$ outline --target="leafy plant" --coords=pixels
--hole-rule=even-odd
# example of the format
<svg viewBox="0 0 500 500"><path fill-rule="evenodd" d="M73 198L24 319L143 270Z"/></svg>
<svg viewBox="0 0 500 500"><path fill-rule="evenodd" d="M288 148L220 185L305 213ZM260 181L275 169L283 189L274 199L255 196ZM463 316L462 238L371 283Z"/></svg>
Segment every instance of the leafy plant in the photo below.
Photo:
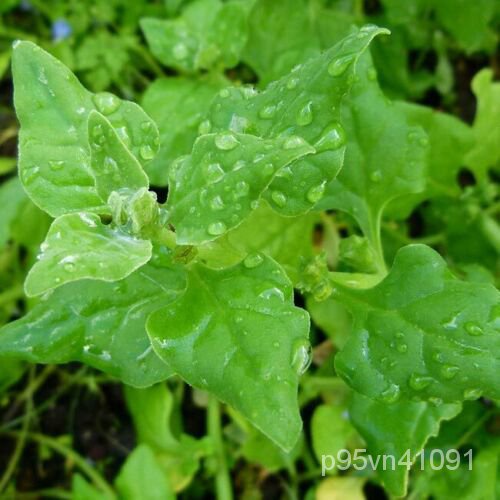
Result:
<svg viewBox="0 0 500 500"><path fill-rule="evenodd" d="M477 73L471 85L479 103L473 124L423 105L387 98L416 97L433 87L443 94L450 92L450 50L493 51L494 2L464 8L481 11L481 25L472 31L465 12L451 20L449 2L413 1L404 6L385 0L378 15L365 14L356 1L334 6L323 0L238 1L195 0L149 11L142 5L140 26L154 57L175 76L169 76L140 48L144 60L161 75L146 90L139 105L108 92L89 92L68 67L31 41L15 41L12 53L14 102L19 124L19 179L11 179L0 186L0 205L7 207L0 222L0 250L10 272L1 277L0 355L6 368L0 380L2 390L20 378L22 361L52 365L79 361L125 383L125 397L138 440L111 487L80 465L93 484L74 474L73 498L169 498L189 487L203 460L211 464L219 498L231 498L218 401L225 403L232 422L225 429L239 456L274 471L285 469L296 482L295 461L322 463L323 456L366 447L372 456L389 454L412 465L426 446L447 449L468 444L448 430L466 427L470 414L482 423L495 414L499 393L500 294L497 288L499 253L497 128L500 93L489 68ZM316 490L317 498L361 497L364 480L375 475L391 496L405 496L409 490L409 467L336 477L339 468L332 468ZM100 76L92 44L111 35L105 30L86 40L77 53L77 70L99 91L120 80L127 56L117 55L119 67ZM195 439L179 424L180 399L173 386L180 377L207 408L207 437ZM447 498L446 475L419 473L410 493ZM481 427L475 464L482 471L498 458L498 446L487 442L488 432ZM408 67L409 52L435 50L439 62L433 70ZM310 420L311 454L303 436L300 409L315 404ZM470 473L464 483L472 498L478 491L477 478ZM24 293L28 300L25 314L17 315L16 302ZM137 40L123 36L119 41L137 53ZM60 451L59 444L35 435L34 439ZM373 19L395 31L373 25L353 26ZM98 2L110 21L119 15ZM123 29L135 25L131 19L122 21Z"/></svg>

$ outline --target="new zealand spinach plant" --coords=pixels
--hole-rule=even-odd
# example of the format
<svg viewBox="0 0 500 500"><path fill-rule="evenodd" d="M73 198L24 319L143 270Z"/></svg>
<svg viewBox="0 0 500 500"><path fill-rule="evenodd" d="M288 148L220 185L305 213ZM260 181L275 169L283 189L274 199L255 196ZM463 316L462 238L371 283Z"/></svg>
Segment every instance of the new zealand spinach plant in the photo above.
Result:
<svg viewBox="0 0 500 500"><path fill-rule="evenodd" d="M500 298L494 275L499 249L498 188L488 175L491 166L498 176L498 146L491 116L498 117L499 90L487 69L476 76L473 88L480 102L473 127L449 115L418 104L387 98L419 94L405 73L381 91L377 67L385 80L391 72L378 61L391 44L390 30L370 24L343 30L331 44L304 29L300 57L293 54L286 36L274 45L256 28L275 19L267 10L286 11L285 3L199 1L190 3L177 18L144 18L140 25L157 60L182 74L153 82L139 106L108 92L90 93L66 66L33 42L15 41L12 56L15 107L19 122L19 178L29 199L52 220L23 286L30 305L26 314L0 329L0 357L52 365L78 361L119 379L128 386L127 399L139 433L149 433L143 414L167 397L157 384L175 376L224 403L248 433L258 435L273 453L289 456L302 445L301 406L324 394L320 379L337 387L334 398L316 407L311 426L314 452L320 465L340 449L367 448L372 457L388 455L407 460L408 467L372 469L391 496L407 494L409 469L425 446L472 401L481 399L493 407L500 398ZM461 229L473 219L488 251L491 273L470 262L488 265L481 257L465 259L452 255ZM227 77L242 59L256 71L260 85L243 84ZM159 467L144 435L130 468L146 462L153 476ZM416 210L433 235L413 238L407 220ZM456 179L465 163L473 172L478 184L463 191ZM183 490L187 481L171 475L164 491ZM221 498L230 496L227 476L219 475L217 490ZM444 84L441 72L432 83L423 77L421 89ZM191 443L177 444L202 455L212 453ZM341 488L324 483L322 499ZM439 491L416 484L423 494ZM306 374L313 359L318 373Z"/></svg>

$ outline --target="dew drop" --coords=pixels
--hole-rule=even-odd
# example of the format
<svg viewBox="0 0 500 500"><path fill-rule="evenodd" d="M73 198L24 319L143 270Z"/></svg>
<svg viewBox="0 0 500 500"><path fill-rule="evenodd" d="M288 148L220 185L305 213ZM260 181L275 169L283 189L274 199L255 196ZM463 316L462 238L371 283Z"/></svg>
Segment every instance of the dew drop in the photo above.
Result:
<svg viewBox="0 0 500 500"><path fill-rule="evenodd" d="M310 101L302 107L298 112L296 116L296 121L297 125L301 126L305 126L310 124L313 120L313 117L312 102Z"/></svg>
<svg viewBox="0 0 500 500"><path fill-rule="evenodd" d="M198 133L201 135L209 134L211 130L212 126L210 120L209 121L208 119L201 122L198 127Z"/></svg>
<svg viewBox="0 0 500 500"><path fill-rule="evenodd" d="M275 105L271 105L263 107L259 110L258 115L261 119L271 119L275 116L276 112L276 108L277 109Z"/></svg>
<svg viewBox="0 0 500 500"><path fill-rule="evenodd" d="M141 130L145 132L146 132L150 131L152 127L152 123L148 121L145 121L141 123Z"/></svg>
<svg viewBox="0 0 500 500"><path fill-rule="evenodd" d="M344 129L340 123L332 123L324 129L320 137L315 145L317 152L320 152L328 150L335 150L345 145L346 141L346 137Z"/></svg>
<svg viewBox="0 0 500 500"><path fill-rule="evenodd" d="M250 269L254 268L258 266L263 262L263 258L260 254L256 253L252 253L247 256L244 260L244 265L245 267Z"/></svg>
<svg viewBox="0 0 500 500"><path fill-rule="evenodd" d="M437 407L441 406L443 403L443 402L442 398L436 397L430 397L429 399L429 403L434 406Z"/></svg>
<svg viewBox="0 0 500 500"><path fill-rule="evenodd" d="M176 44L175 44L172 50L173 58L179 61L180 61L187 58L189 52L187 47L184 43L180 42Z"/></svg>
<svg viewBox="0 0 500 500"><path fill-rule="evenodd" d="M410 376L409 385L413 390L420 391L424 389L429 386L432 382L433 380L431 377L419 375L415 373L414 373Z"/></svg>
<svg viewBox="0 0 500 500"><path fill-rule="evenodd" d="M130 147L131 143L130 137L128 133L127 129L124 125L123 127L119 127L115 129L116 132L120 139L125 145L125 146Z"/></svg>
<svg viewBox="0 0 500 500"><path fill-rule="evenodd" d="M248 164L243 160L239 160L235 162L232 168L233 171L236 171L241 169L245 167Z"/></svg>
<svg viewBox="0 0 500 500"><path fill-rule="evenodd" d="M224 171L219 163L211 163L213 164L209 164L206 168L206 178L209 183L215 183L219 181L223 178L224 174Z"/></svg>
<svg viewBox="0 0 500 500"><path fill-rule="evenodd" d="M239 142L233 134L227 133L223 133L215 136L215 144L218 149L228 151L232 150L238 146Z"/></svg>
<svg viewBox="0 0 500 500"><path fill-rule="evenodd" d="M381 393L381 397L382 401L388 404L395 403L400 397L400 388L398 385L394 384L390 384L390 386Z"/></svg>
<svg viewBox="0 0 500 500"><path fill-rule="evenodd" d="M405 343L398 343L397 342L396 349L399 353L406 353L408 350L408 345Z"/></svg>
<svg viewBox="0 0 500 500"><path fill-rule="evenodd" d="M287 196L283 193L280 191L273 191L271 195L272 200L278 207L282 208L286 205L287 201Z"/></svg>
<svg viewBox="0 0 500 500"><path fill-rule="evenodd" d="M326 181L323 181L322 183L309 189L307 193L306 197L309 202L314 204L321 200L323 198L325 191L326 185Z"/></svg>
<svg viewBox="0 0 500 500"><path fill-rule="evenodd" d="M301 137L297 136L290 136L284 141L283 145L283 149L288 150L296 149L300 147L303 147L307 145L306 141Z"/></svg>
<svg viewBox="0 0 500 500"><path fill-rule="evenodd" d="M311 363L312 359L312 349L309 341L305 340L299 340L294 343L292 350L292 357L291 364L292 368L299 376L305 373Z"/></svg>
<svg viewBox="0 0 500 500"><path fill-rule="evenodd" d="M321 302L329 298L332 294L334 290L332 286L328 280L324 280L314 287L312 291L313 297L317 302Z"/></svg>
<svg viewBox="0 0 500 500"><path fill-rule="evenodd" d="M260 293L259 296L260 297L267 300L276 299L277 299L281 302L284 302L284 296L283 291L276 287L272 287L274 288L267 289Z"/></svg>
<svg viewBox="0 0 500 500"><path fill-rule="evenodd" d="M376 170L370 174L370 179L371 181L376 183L381 181L382 179L382 173L380 170Z"/></svg>
<svg viewBox="0 0 500 500"><path fill-rule="evenodd" d="M228 98L230 96L230 92L229 89L225 88L220 90L219 95L222 98Z"/></svg>
<svg viewBox="0 0 500 500"><path fill-rule="evenodd" d="M109 115L116 111L120 106L121 102L119 98L112 94L108 92L102 92L94 95L93 98L94 103L98 111L105 115Z"/></svg>
<svg viewBox="0 0 500 500"><path fill-rule="evenodd" d="M244 181L240 181L236 183L234 193L237 198L239 198L245 196L249 193L249 184Z"/></svg>
<svg viewBox="0 0 500 500"><path fill-rule="evenodd" d="M210 202L210 208L215 211L222 210L224 207L225 206L223 201L220 195L216 195Z"/></svg>
<svg viewBox="0 0 500 500"><path fill-rule="evenodd" d="M64 166L64 164L65 162L61 160L50 160L48 163L51 170L56 171L61 170Z"/></svg>
<svg viewBox="0 0 500 500"><path fill-rule="evenodd" d="M63 265L63 269L67 272L73 272L75 269L75 264L72 262L68 262Z"/></svg>
<svg viewBox="0 0 500 500"><path fill-rule="evenodd" d="M153 159L155 155L154 150L148 145L144 145L140 147L140 152L139 150L140 155L143 160L148 161Z"/></svg>
<svg viewBox="0 0 500 500"><path fill-rule="evenodd" d="M293 77L289 79L286 85L286 86L288 90L292 90L296 88L298 86L299 80L298 78L294 77Z"/></svg>
<svg viewBox="0 0 500 500"><path fill-rule="evenodd" d="M211 223L208 227L208 233L211 235L215 236L223 234L226 230L226 225L222 222L218 221L218 222Z"/></svg>
<svg viewBox="0 0 500 500"><path fill-rule="evenodd" d="M469 322L464 325L465 330L468 334L472 336L479 336L483 334L483 329L477 324L473 322Z"/></svg>
<svg viewBox="0 0 500 500"><path fill-rule="evenodd" d="M475 400L481 397L483 392L479 389L471 388L470 389L466 389L463 394L464 399L467 400Z"/></svg>
<svg viewBox="0 0 500 500"><path fill-rule="evenodd" d="M274 172L274 167L272 163L268 163L264 165L262 172L265 177L271 176Z"/></svg>
<svg viewBox="0 0 500 500"><path fill-rule="evenodd" d="M351 54L350 56L345 56L335 60L330 63L328 67L328 73L332 76L337 77L343 75L347 69L351 64L354 58Z"/></svg>
<svg viewBox="0 0 500 500"><path fill-rule="evenodd" d="M443 366L442 367L440 371L442 377L448 380L449 380L455 377L459 370L459 367L457 366L447 364Z"/></svg>

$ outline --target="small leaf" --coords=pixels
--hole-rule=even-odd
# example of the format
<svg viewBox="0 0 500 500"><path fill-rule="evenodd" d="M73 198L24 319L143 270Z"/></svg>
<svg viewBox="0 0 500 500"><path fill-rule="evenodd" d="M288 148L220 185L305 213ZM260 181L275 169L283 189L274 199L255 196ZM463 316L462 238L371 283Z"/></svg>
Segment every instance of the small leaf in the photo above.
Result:
<svg viewBox="0 0 500 500"><path fill-rule="evenodd" d="M151 448L142 443L131 452L122 468L116 480L116 487L120 495L120 499L127 500L135 500L139 498L150 500L173 500L176 498L167 478L165 473Z"/></svg>
<svg viewBox="0 0 500 500"><path fill-rule="evenodd" d="M159 145L158 131L156 126L140 107L133 103L124 101L109 93L92 94L85 89L70 70L60 62L31 42L16 42L13 51L14 98L16 110L21 126L19 137L20 158L19 163L20 176L27 193L38 206L54 217L71 212L79 211L106 212L105 201L98 195L91 167L87 122L90 111L96 110L105 115L122 141L143 166L155 156Z"/></svg>
<svg viewBox="0 0 500 500"><path fill-rule="evenodd" d="M385 403L377 402L355 392L350 409L350 414L352 421L366 442L369 454L374 462L385 455L394 457L396 467L392 468L392 462L388 459L386 468L382 463L375 469L384 485L391 494L400 497L405 496L407 492L409 470L405 464L415 462L415 457L424 447L430 437L438 434L441 422L455 417L461 410L461 404L444 404L438 407L425 402L412 402L406 401L389 405Z"/></svg>
<svg viewBox="0 0 500 500"><path fill-rule="evenodd" d="M490 284L462 282L451 274L442 258L432 249L423 245L411 245L401 249L397 254L391 271L385 279L372 289L358 290L339 287L341 301L347 305L354 317L353 332L350 339L335 359L335 366L340 375L357 391L369 397L388 403L396 401L401 397L432 402L438 405L443 402L456 402L478 398L482 395L495 399L500 398L500 388L498 384L500 338L499 315L500 292Z"/></svg>
<svg viewBox="0 0 500 500"><path fill-rule="evenodd" d="M298 378L307 367L310 360L309 344L307 339L309 322L306 311L294 307L292 286L278 265L264 256L257 266L240 265L221 271L214 271L197 264L190 267L187 291L179 300L151 315L147 323L147 329L156 352L183 378L191 385L209 391L242 413L254 425L286 451L290 451L300 435L301 423L297 401Z"/></svg>
<svg viewBox="0 0 500 500"><path fill-rule="evenodd" d="M88 121L88 132L91 154L91 168L95 181L98 195L106 202L111 192L124 188L135 190L149 187L148 178L137 159L129 151L121 140L109 121L100 112L90 111Z"/></svg>
<svg viewBox="0 0 500 500"><path fill-rule="evenodd" d="M256 208L260 197L278 171L296 159L314 152L314 148L298 137L264 140L252 135L227 132L200 136L195 143L192 154L183 160L177 168L173 170L167 207L170 211L172 224L176 227L177 241L181 244L199 244L218 238L228 230L237 226Z"/></svg>
<svg viewBox="0 0 500 500"><path fill-rule="evenodd" d="M150 241L137 239L116 228L103 225L98 215L82 212L80 213L62 215L53 222L45 240L41 247L42 251L37 262L29 272L25 282L25 291L28 296L36 296L67 283L87 278L105 281L118 281L128 276L134 271L148 262L152 253L152 246Z"/></svg>
<svg viewBox="0 0 500 500"><path fill-rule="evenodd" d="M336 458L341 450L348 449L350 441L356 436L356 432L349 420L349 416L346 410L339 406L327 405L323 404L316 407L311 422L311 430L312 446L316 457L320 463L323 455L329 455ZM335 473L339 470L335 468L328 472Z"/></svg>
<svg viewBox="0 0 500 500"><path fill-rule="evenodd" d="M495 168L498 172L500 169L500 154L498 150L498 146L500 139L500 133L498 125L500 118L500 83L493 81L493 73L491 69L484 69L475 76L472 83L472 88L477 100L477 110L473 125L473 130L475 138L475 142L474 146L467 157L467 163L473 169L479 180L484 181L487 177L488 168Z"/></svg>
<svg viewBox="0 0 500 500"><path fill-rule="evenodd" d="M35 363L64 363L79 361L116 377L127 384L139 387L146 387L169 377L173 372L153 351L144 327L147 316L173 299L184 290L185 282L183 270L171 264L169 256L157 251L152 260L146 265L118 283L87 280L64 285L45 297L31 310L19 320L12 322L0 329L0 356L22 359Z"/></svg>
<svg viewBox="0 0 500 500"><path fill-rule="evenodd" d="M186 488L200 467L200 460L209 450L209 437L197 440L186 434L176 435L171 427L175 412L175 400L173 395L165 384L157 384L151 387L140 389L125 386L125 394L127 406L131 414L137 436L138 443L148 445L155 453L167 475L171 487L176 491Z"/></svg>
<svg viewBox="0 0 500 500"><path fill-rule="evenodd" d="M141 20L141 27L152 52L158 60L167 66L186 72L191 72L202 69L209 69L218 65L230 68L238 63L240 54L246 42L246 7L244 3L235 1L223 3L219 0L196 0L187 6L178 18L166 20L147 18Z"/></svg>
<svg viewBox="0 0 500 500"><path fill-rule="evenodd" d="M251 9L248 22L249 26L249 36L242 58L255 70L259 77L260 84L265 85L289 72L294 66L318 55L320 51L319 42L312 28L312 24L308 10L311 7L301 0L283 0L271 2L267 0L257 0Z"/></svg>

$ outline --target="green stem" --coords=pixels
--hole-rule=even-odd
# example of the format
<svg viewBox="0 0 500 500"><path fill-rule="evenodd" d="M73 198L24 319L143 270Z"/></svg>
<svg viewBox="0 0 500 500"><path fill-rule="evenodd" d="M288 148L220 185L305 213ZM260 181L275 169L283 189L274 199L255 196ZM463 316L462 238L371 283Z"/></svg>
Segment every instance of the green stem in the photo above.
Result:
<svg viewBox="0 0 500 500"><path fill-rule="evenodd" d="M37 443L48 447L75 463L80 469L93 483L100 490L110 499L115 499L116 495L101 474L91 467L83 457L73 450L65 446L55 439L51 437L36 433L26 433L26 438ZM12 432L2 433L6 436L19 439L21 434L20 432L10 431Z"/></svg>
<svg viewBox="0 0 500 500"><path fill-rule="evenodd" d="M208 433L212 440L215 448L215 454L217 461L217 470L215 479L216 485L217 500L232 500L233 498L231 483L226 461L223 444L221 426L220 405L218 401L214 396L210 396L207 413L207 421Z"/></svg>
<svg viewBox="0 0 500 500"><path fill-rule="evenodd" d="M14 451L11 456L5 471L0 480L0 495L8 485L10 480L16 469L18 463L20 459L26 443L26 439L31 419L33 407L33 402L32 398L34 391L32 385L34 373L34 367L32 367L30 371L30 382L28 386L31 390L29 396L26 400L26 405L25 414L23 418L23 423L21 431L19 433Z"/></svg>

